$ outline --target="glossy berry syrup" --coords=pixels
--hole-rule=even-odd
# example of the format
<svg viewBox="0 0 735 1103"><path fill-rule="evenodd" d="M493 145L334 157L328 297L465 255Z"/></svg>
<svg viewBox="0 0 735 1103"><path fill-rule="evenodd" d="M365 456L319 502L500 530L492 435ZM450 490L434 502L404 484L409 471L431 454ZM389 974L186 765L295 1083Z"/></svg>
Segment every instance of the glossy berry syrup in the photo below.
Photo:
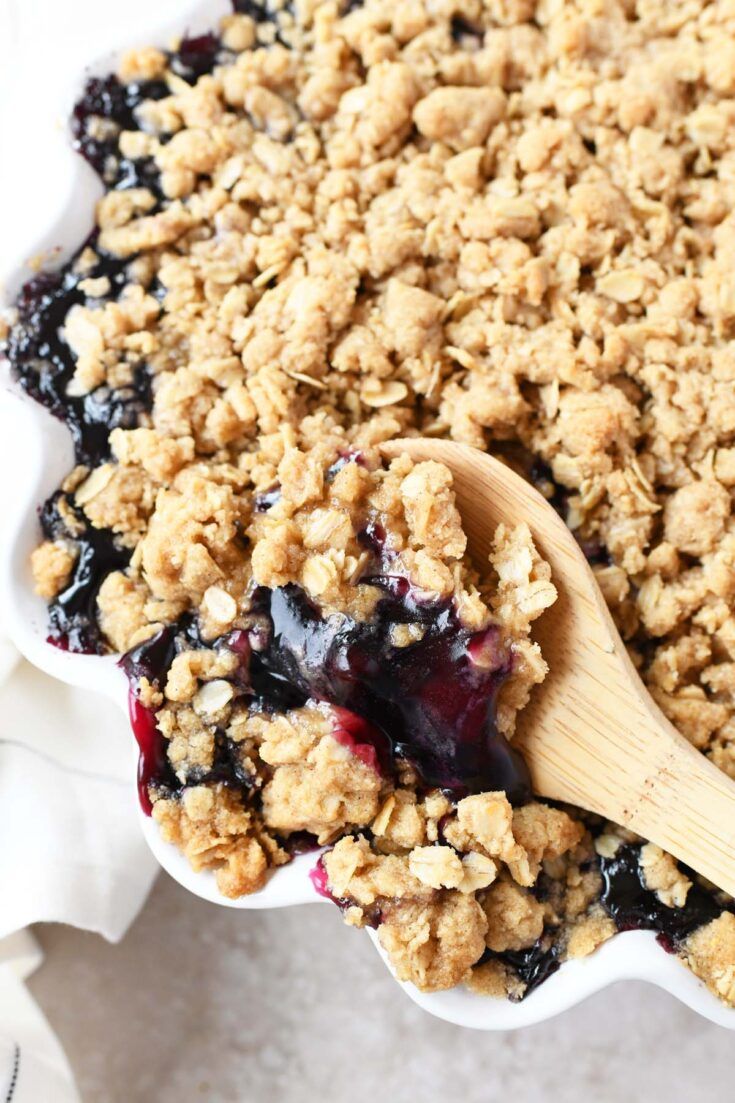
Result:
<svg viewBox="0 0 735 1103"><path fill-rule="evenodd" d="M309 874L310 879L317 893L335 903L339 903L338 899L332 894L329 888L329 879L321 856Z"/></svg>
<svg viewBox="0 0 735 1103"><path fill-rule="evenodd" d="M119 132L139 129L138 109L146 100L160 100L170 95L171 91L165 80L145 80L123 83L113 73L103 77L94 77L89 80L73 111L71 125L75 146L109 188L121 190L134 187L146 187L162 201L158 171L152 158L130 160L121 156L118 146ZM212 33L183 38L177 50L167 54L169 67L179 77L192 84L202 76L211 72L219 59L225 57L219 38Z"/></svg>
<svg viewBox="0 0 735 1103"><path fill-rule="evenodd" d="M671 908L660 902L656 893L646 888L639 862L641 847L639 843L620 846L613 858L601 858L600 865L604 884L601 902L619 930L652 930L657 932L659 942L669 951L675 951L693 931L717 917L723 909L711 894L696 883L691 884L684 907Z"/></svg>
<svg viewBox="0 0 735 1103"><path fill-rule="evenodd" d="M684 907L674 908L664 905L653 891L646 888L639 861L642 843L619 846L614 858L599 858L599 865L603 880L601 902L620 932L632 930L651 930L657 932L657 940L666 951L674 954L695 930L716 918L723 911L714 894L694 882L689 890ZM547 928L536 943L525 950L496 953L487 950L480 963L496 958L508 964L526 986L522 999L559 969L561 945L556 931Z"/></svg>
<svg viewBox="0 0 735 1103"><path fill-rule="evenodd" d="M524 997L545 981L560 968L559 954L560 948L558 941L554 941L550 933L545 932L539 940L531 947L520 951L506 951L499 955L514 971L525 985Z"/></svg>
<svg viewBox="0 0 735 1103"><path fill-rule="evenodd" d="M544 982L560 968L559 956L561 947L553 929L547 929L532 946L518 951L508 951L498 952L486 950L478 964L482 965L491 960L500 960L510 967L518 978L525 986L521 997L509 996L513 1003L523 999Z"/></svg>
<svg viewBox="0 0 735 1103"><path fill-rule="evenodd" d="M157 727L155 711L143 705L139 697L140 678L146 677L155 686L162 687L167 673L177 652L202 645L195 628L190 620L183 618L177 626L163 629L153 637L129 652L119 661L129 680L129 713L132 729L139 747L138 788L141 807L147 815L151 814L152 807L150 795L151 789L163 790L172 793L182 788L172 769L167 757L167 743ZM215 733L215 749L211 768L191 774L188 779L190 784L221 783L244 791L253 789L256 781L243 770L237 747L221 730ZM294 842L294 850L309 848L307 840L303 837Z"/></svg>
<svg viewBox="0 0 735 1103"><path fill-rule="evenodd" d="M129 689L128 706L130 722L139 750L137 777L138 794L141 807L145 814L150 816L152 812L152 803L150 794L152 786L161 787L165 777L170 771L164 742L157 728L155 712L142 705L132 684Z"/></svg>
<svg viewBox="0 0 735 1103"><path fill-rule="evenodd" d="M132 385L113 390L105 385L82 397L69 396L68 386L75 369L74 358L61 333L67 315L72 306L89 302L78 286L83 278L107 277L111 284L104 301L115 301L126 282L127 261L101 254L92 268L79 272L76 256L61 269L38 276L24 286L17 301L18 319L8 341L8 357L15 375L26 391L70 427L78 462L94 465L109 455L108 435L114 427L134 428L151 405L150 377L144 365L137 370ZM137 111L145 100L158 100L171 94L164 80L142 81L124 84L114 75L90 78L73 111L71 125L75 147L101 177L109 190L146 187L161 201L158 170L151 158L129 161L119 154L118 141L120 131L138 129ZM183 39L177 51L168 55L170 68L178 75L191 83L212 70L222 52L221 42L214 34ZM85 244L96 248L94 236Z"/></svg>
<svg viewBox="0 0 735 1103"><path fill-rule="evenodd" d="M251 664L252 685L257 686L263 680L298 691L303 696L341 706L366 721L385 743L376 754L392 760L397 755L411 762L427 786L437 786L457 794L504 789L513 803L521 803L530 797L529 777L523 760L497 731L494 714L497 694L511 672L511 658L494 627L474 635L462 626L451 602L424 598L401 576L375 576L368 581L386 591L370 621L357 622L339 613L326 618L296 585L257 592L256 602L270 624L270 637L264 649L253 653ZM423 638L402 648L391 643L392 630L407 623L422 625Z"/></svg>
<svg viewBox="0 0 735 1103"><path fill-rule="evenodd" d="M71 124L75 147L110 188L148 187L160 199L158 173L151 158L131 161L121 157L118 148L119 131L138 129L135 111L144 100L159 100L170 94L165 81L145 81L123 84L114 74L103 77L93 77L87 83L82 96L73 109ZM100 125L99 120L104 120L105 125Z"/></svg>
<svg viewBox="0 0 735 1103"><path fill-rule="evenodd" d="M83 532L75 537L77 557L71 578L63 590L49 604L49 641L64 650L82 653L98 653L104 650L101 631L98 624L96 605L99 588L107 575L115 570L123 569L129 562L130 552L117 546L110 530L94 528L87 523L81 510L74 509L62 492L58 491L48 499L39 512L39 518L44 536L51 540L62 538L67 534L65 522L59 511L60 501L65 500L67 511L71 511Z"/></svg>
<svg viewBox="0 0 735 1103"><path fill-rule="evenodd" d="M346 748L365 765L375 772L383 776L391 776L391 744L385 734L360 716L342 707L332 706L331 710L334 723L332 731L333 738Z"/></svg>
<svg viewBox="0 0 735 1103"><path fill-rule="evenodd" d="M349 746L364 763L388 777L394 772L396 756L410 761L427 786L438 786L459 796L472 792L503 789L516 804L530 798L529 778L523 760L496 730L495 697L511 671L511 660L494 629L472 634L461 626L451 602L422 600L404 578L373 578L387 591L369 622L357 622L342 614L324 617L298 586L257 590L254 602L266 626L255 632L234 632L219 643L239 654L241 667L236 679L239 691L257 710L278 711L303 705L309 699L332 704L335 738ZM179 623L127 654L121 662L135 691L142 675L160 687L177 650L197 645L190 624ZM144 761L140 771L146 785L179 788L166 770L163 738L152 735L148 718L136 706L133 717ZM206 778L243 786L250 780L237 774L237 754L223 744L212 772ZM423 638L399 649L390 641L393 628L409 622L422 624Z"/></svg>
<svg viewBox="0 0 735 1103"><path fill-rule="evenodd" d="M78 272L75 258L55 272L44 273L25 284L17 300L18 320L9 337L8 358L16 377L29 394L69 426L78 462L94 465L109 456L108 433L116 427L134 428L151 405L150 377L144 365L140 368L130 386L113 390L104 385L82 398L68 395L68 385L75 368L72 354L62 337L63 324L72 305L88 302L78 285L83 278L107 277L111 283L105 301L115 300L126 282L127 262L101 254L93 268ZM145 186L155 195L159 206L163 199L157 167L151 158L128 160L120 154L118 143L120 131L139 129L139 109L146 100L159 100L171 94L166 80L147 80L124 83L112 74L90 79L72 112L71 127L75 147L112 191ZM177 50L167 54L170 70L191 84L212 70L218 62L232 57L214 33L182 38ZM259 22L273 18L266 5L253 1L233 6L252 15ZM94 235L85 245L96 247Z"/></svg>
<svg viewBox="0 0 735 1103"><path fill-rule="evenodd" d="M178 784L167 757L167 744L157 727L155 711L143 705L139 698L139 683L144 677L155 686L161 686L177 650L176 642L177 628L170 627L163 629L153 637L124 655L119 664L126 674L129 684L128 705L131 726L139 748L137 779L139 800L144 813L150 816L152 809L150 793L152 788L178 788Z"/></svg>
<svg viewBox="0 0 735 1103"><path fill-rule="evenodd" d="M65 319L72 306L89 301L78 285L84 277L108 277L111 289L107 300L114 300L126 282L123 262L104 257L83 275L74 271L74 259L59 271L38 276L24 286L17 302L18 320L10 334L7 354L14 374L26 392L68 426L72 436L77 462L95 465L109 456L109 433L114 427L134 428L151 403L150 378L144 367L137 370L132 385L115 390L102 385L87 395L75 397L68 394L68 386L75 369L74 357L61 332Z"/></svg>
<svg viewBox="0 0 735 1103"><path fill-rule="evenodd" d="M68 386L75 369L73 354L61 335L63 324L72 305L88 302L78 285L83 275L74 271L74 260L58 272L41 275L25 285L17 301L18 319L9 336L7 355L15 377L26 392L69 428L77 462L94 467L109 457L109 433L114 427L134 428L151 403L150 378L144 366L137 370L130 385L115 390L103 385L83 397L68 394ZM105 650L96 615L96 600L100 586L108 573L126 567L131 553L118 545L111 531L94 528L69 498L65 498L66 514L74 517L74 532L70 532L58 510L63 496L57 492L40 508L40 522L45 537L52 540L73 537L78 553L70 583L49 605L50 642L69 651L93 653ZM85 275L89 277L107 276L110 284L109 299L115 299L125 282L124 265L119 261L102 257Z"/></svg>

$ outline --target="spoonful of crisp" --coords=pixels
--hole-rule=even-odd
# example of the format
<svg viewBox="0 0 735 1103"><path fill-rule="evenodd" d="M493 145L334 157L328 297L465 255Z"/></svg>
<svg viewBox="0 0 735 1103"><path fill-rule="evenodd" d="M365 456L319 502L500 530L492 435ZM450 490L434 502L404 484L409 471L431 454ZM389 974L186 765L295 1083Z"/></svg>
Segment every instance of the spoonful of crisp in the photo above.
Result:
<svg viewBox="0 0 735 1103"><path fill-rule="evenodd" d="M727 892L735 895L735 783L697 751L670 723L647 692L628 655L583 552L565 523L536 489L502 463L472 447L452 442L420 438L394 441L382 447L388 458L407 452L415 461L436 460L450 468L471 556L478 564L487 562L498 522L513 526L525 520L543 557L550 563L559 598L537 623L534 634L550 667L550 674L521 713L514 743L522 752L530 769L534 792L543 797L568 802L617 822L658 845Z"/></svg>

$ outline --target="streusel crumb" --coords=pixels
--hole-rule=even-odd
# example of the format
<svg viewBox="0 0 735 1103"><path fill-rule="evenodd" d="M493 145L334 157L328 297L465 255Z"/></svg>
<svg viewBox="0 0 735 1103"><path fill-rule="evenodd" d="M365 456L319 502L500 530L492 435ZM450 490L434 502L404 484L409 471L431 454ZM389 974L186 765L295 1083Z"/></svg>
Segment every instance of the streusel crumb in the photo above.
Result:
<svg viewBox="0 0 735 1103"><path fill-rule="evenodd" d="M195 871L211 868L215 869L218 888L226 896L234 898L256 891L264 885L269 864L276 863L280 855L276 848L263 848L252 814L244 810L238 798L224 787L195 786L186 790L181 800L159 800L154 804L153 816L160 827L162 838L180 848Z"/></svg>
<svg viewBox="0 0 735 1103"><path fill-rule="evenodd" d="M410 981L423 990L434 991L449 988L461 982L482 954L486 921L481 908L473 897L455 892L444 892L427 903L406 902L392 903L385 908L379 930L380 943L389 955L397 976L403 981Z"/></svg>
<svg viewBox="0 0 735 1103"><path fill-rule="evenodd" d="M721 916L706 926L700 928L689 938L686 949L688 962L695 973L705 981L721 998L730 1003L735 1002L735 915L730 912L724 912Z"/></svg>
<svg viewBox="0 0 735 1103"><path fill-rule="evenodd" d="M76 558L73 548L64 543L51 541L46 541L34 550L31 556L31 564L36 592L42 597L48 600L55 598L64 588L69 580Z"/></svg>

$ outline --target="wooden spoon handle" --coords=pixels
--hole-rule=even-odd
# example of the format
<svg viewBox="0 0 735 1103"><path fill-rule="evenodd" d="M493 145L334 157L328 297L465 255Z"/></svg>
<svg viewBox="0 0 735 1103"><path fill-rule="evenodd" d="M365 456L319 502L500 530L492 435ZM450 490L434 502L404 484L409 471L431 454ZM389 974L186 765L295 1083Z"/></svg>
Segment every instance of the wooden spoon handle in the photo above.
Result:
<svg viewBox="0 0 735 1103"><path fill-rule="evenodd" d="M638 833L654 841L685 863L694 867L716 885L735 896L735 783L689 744L669 748L668 756L661 762L657 774L653 777L646 797L633 812L630 827Z"/></svg>
<svg viewBox="0 0 735 1103"><path fill-rule="evenodd" d="M456 496L473 558L480 567L488 560L497 523L528 523L542 557L550 563L560 597L534 624L533 634L549 664L550 674L518 715L516 741L529 765L536 794L574 804L625 826L657 844L735 896L735 784L691 746L663 715L640 680L580 547L563 521L532 486L494 459L467 446L447 441L417 439L391 442L382 448L389 457L408 452L416 460L442 460L452 469Z"/></svg>
<svg viewBox="0 0 735 1103"><path fill-rule="evenodd" d="M672 726L638 680L627 671L628 658L617 649L605 654L594 638L589 638L586 645L596 650L596 681L576 682L561 688L567 697L564 707L542 711L534 718L534 701L530 706L531 716L523 716L519 744L530 765L534 790L540 795L573 803L605 816L662 847L735 896L735 783L709 761Z"/></svg>
<svg viewBox="0 0 735 1103"><path fill-rule="evenodd" d="M665 717L641 681L576 541L561 521L543 529L537 494L529 489L524 506L541 551L550 562L559 591L558 601L534 626L534 634L551 666L549 677L519 716L519 744L530 766L534 789L539 795L566 801L605 816L664 848L729 893L735 896L735 783L709 761L686 740Z"/></svg>

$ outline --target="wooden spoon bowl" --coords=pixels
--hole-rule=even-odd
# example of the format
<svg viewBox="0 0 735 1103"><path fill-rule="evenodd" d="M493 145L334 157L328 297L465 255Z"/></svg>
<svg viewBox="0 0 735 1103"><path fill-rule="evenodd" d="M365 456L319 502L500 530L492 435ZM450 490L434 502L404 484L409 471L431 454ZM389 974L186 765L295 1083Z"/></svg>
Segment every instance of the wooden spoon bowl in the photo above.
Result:
<svg viewBox="0 0 735 1103"><path fill-rule="evenodd" d="M729 893L735 896L735 783L701 754L673 727L652 699L636 671L615 626L590 566L569 528L536 489L502 463L472 447L447 441L419 438L389 442L382 449L389 458L407 452L415 461L436 460L450 468L472 559L479 565L487 564L496 525L527 522L540 553L550 564L559 599L534 625L534 638L539 642L551 672L520 713L514 745L519 746L529 766L534 790L539 796L568 802L612 820L657 844Z"/></svg>

